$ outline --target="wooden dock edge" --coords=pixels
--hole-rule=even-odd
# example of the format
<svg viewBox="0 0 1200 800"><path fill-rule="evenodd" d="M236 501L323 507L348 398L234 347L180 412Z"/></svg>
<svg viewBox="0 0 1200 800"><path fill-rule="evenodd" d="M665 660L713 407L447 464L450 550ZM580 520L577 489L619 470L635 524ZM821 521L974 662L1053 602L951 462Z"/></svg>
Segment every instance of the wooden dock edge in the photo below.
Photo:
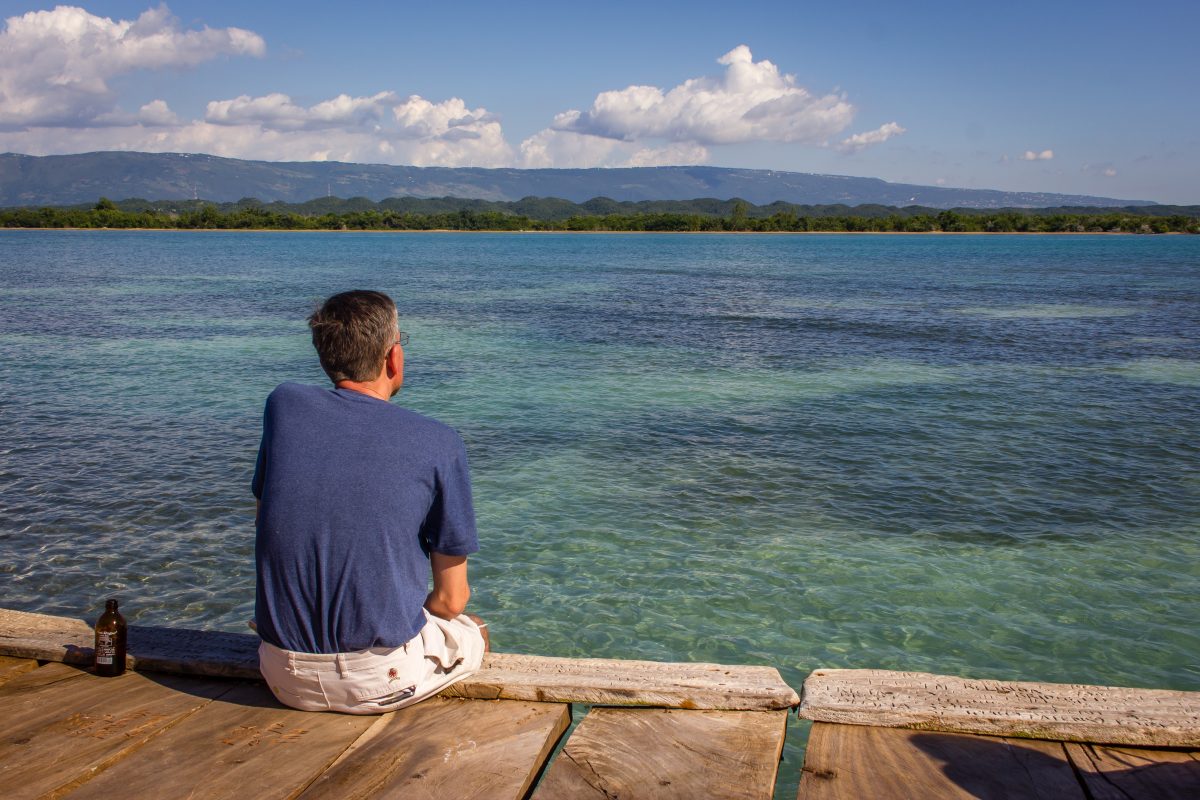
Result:
<svg viewBox="0 0 1200 800"><path fill-rule="evenodd" d="M443 696L623 706L648 706L704 710L765 711L788 709L799 703L800 698L773 667L594 659L573 659L491 652L485 658L482 670L442 692ZM258 636L248 634L130 625L127 667L137 670L199 676L261 680L257 664ZM83 620L0 608L0 655L84 665L92 664L93 627Z"/></svg>
<svg viewBox="0 0 1200 800"><path fill-rule="evenodd" d="M1200 748L1200 692L1124 688L1086 685L980 680L924 673L857 669L817 669L804 681L800 718L821 722L999 736L1119 745Z"/></svg>

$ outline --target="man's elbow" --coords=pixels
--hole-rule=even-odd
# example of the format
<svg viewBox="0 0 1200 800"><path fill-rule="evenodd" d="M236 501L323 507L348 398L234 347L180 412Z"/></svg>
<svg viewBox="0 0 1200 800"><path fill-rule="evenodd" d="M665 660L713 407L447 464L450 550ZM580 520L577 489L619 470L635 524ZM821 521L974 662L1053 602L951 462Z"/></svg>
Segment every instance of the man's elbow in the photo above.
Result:
<svg viewBox="0 0 1200 800"><path fill-rule="evenodd" d="M433 592L425 605L429 611L437 616L448 619L452 619L462 614L465 610L468 604L470 596L469 586L454 592Z"/></svg>
<svg viewBox="0 0 1200 800"><path fill-rule="evenodd" d="M452 618L461 615L465 610L468 604L470 596L470 590L467 588L447 598L446 606Z"/></svg>

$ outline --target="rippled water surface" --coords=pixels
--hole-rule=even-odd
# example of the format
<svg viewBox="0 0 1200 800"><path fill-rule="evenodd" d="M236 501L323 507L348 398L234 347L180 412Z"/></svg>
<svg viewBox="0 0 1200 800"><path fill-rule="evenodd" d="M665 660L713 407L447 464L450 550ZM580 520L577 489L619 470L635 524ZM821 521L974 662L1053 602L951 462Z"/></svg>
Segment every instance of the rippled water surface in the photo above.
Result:
<svg viewBox="0 0 1200 800"><path fill-rule="evenodd" d="M350 287L380 288L395 296L411 340L403 404L457 426L470 450L484 551L473 559L474 601L501 649L548 654L774 664L795 687L815 666L911 669L976 676L1200 689L1200 237L759 236L42 232L0 232L0 598L6 607L94 617L106 596L120 595L129 617L146 622L241 630L253 607L252 471L262 400L283 379L324 383L302 321L317 298Z"/></svg>

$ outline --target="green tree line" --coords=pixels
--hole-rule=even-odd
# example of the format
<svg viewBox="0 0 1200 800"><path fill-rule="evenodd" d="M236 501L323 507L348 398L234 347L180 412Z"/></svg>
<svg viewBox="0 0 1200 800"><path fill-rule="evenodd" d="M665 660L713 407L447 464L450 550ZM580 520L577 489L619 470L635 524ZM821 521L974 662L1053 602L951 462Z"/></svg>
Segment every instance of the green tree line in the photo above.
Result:
<svg viewBox="0 0 1200 800"><path fill-rule="evenodd" d="M1157 214L1132 208L1083 210L1009 209L994 210L824 206L816 207L776 204L757 207L740 200L619 203L601 198L579 205L552 198L529 198L511 203L459 200L455 208L451 198L430 199L404 198L376 203L361 197L343 201L333 198L292 206L280 203L264 204L251 199L220 205L199 201L151 202L132 200L116 203L103 197L95 205L79 207L24 207L0 209L0 226L10 228L210 229L233 230L381 230L712 232L977 232L1070 233L1114 232L1147 234L1170 233L1200 233L1200 213ZM548 211L545 215L518 213L516 208ZM670 202L680 206L699 210L662 210ZM1180 207L1180 212L1191 212L1197 207ZM589 213L602 207L609 213Z"/></svg>

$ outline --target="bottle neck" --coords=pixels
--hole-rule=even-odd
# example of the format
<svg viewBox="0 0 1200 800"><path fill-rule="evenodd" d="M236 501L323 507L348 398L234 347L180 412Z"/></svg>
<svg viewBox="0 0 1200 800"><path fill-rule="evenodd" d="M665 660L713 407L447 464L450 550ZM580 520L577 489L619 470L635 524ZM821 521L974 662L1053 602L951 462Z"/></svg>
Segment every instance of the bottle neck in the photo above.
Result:
<svg viewBox="0 0 1200 800"><path fill-rule="evenodd" d="M111 612L116 612L118 609L118 601L114 599L109 599L106 603L106 611Z"/></svg>

